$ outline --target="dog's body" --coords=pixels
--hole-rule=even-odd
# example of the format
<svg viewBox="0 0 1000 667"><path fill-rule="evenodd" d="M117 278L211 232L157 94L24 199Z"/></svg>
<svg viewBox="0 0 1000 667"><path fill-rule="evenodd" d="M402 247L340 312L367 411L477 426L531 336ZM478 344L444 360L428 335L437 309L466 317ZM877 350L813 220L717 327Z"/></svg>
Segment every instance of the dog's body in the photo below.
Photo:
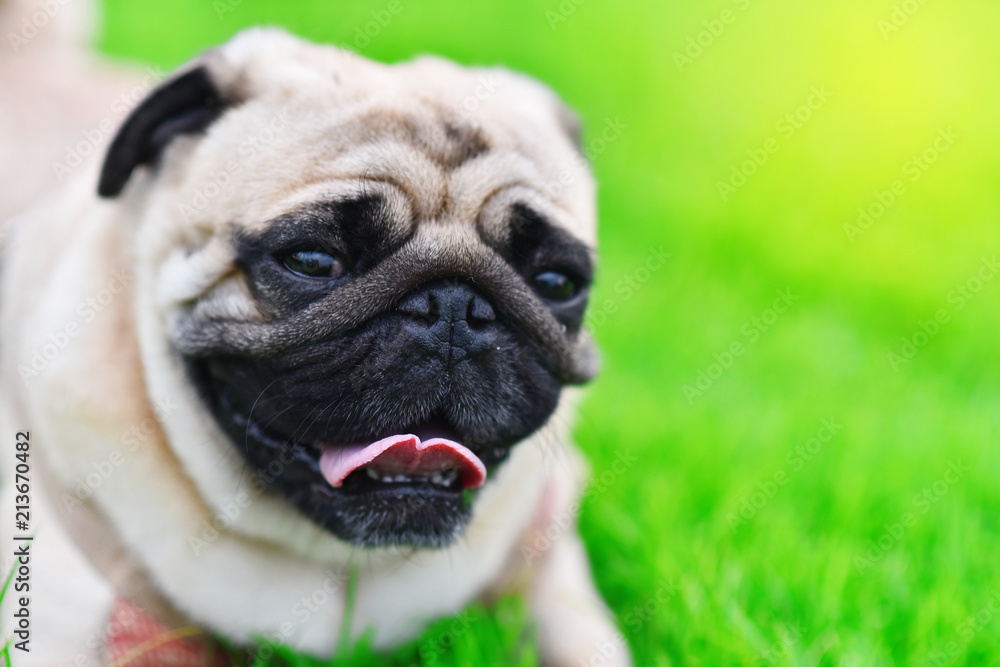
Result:
<svg viewBox="0 0 1000 667"><path fill-rule="evenodd" d="M249 31L189 66L131 114L102 165L82 168L59 193L10 225L0 281L0 339L5 437L30 429L35 542L33 664L61 664L102 654L101 633L115 596L130 598L167 626L194 623L242 644L264 634L320 656L333 652L344 615L347 573L357 572L352 632L374 629L377 645L387 646L414 636L428 622L489 594L524 588L539 622L544 656L552 663L575 664L620 641L590 580L585 554L572 524L583 473L567 433L576 384L593 374L593 354L581 323L594 231L592 179L574 147L572 115L541 85L503 71L462 69L434 58L388 67L271 31ZM580 292L543 300L531 287L562 289L552 266L573 274ZM4 460L3 517L13 515L12 464ZM411 447L432 446L445 463L427 463ZM301 230L331 239L306 249ZM340 452L356 449L365 461L348 465ZM494 91L475 97L485 79ZM74 623L59 617L70 604ZM629 661L623 648L611 660Z"/></svg>

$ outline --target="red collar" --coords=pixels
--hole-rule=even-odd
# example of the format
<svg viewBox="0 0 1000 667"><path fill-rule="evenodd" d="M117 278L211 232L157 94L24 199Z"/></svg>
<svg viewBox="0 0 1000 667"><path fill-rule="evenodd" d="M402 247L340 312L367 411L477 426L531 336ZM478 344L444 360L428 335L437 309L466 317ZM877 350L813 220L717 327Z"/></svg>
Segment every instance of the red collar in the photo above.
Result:
<svg viewBox="0 0 1000 667"><path fill-rule="evenodd" d="M108 623L107 640L107 656L110 667L221 667L231 665L224 649L201 629L193 625L172 630L156 620L141 608L125 598L116 598Z"/></svg>

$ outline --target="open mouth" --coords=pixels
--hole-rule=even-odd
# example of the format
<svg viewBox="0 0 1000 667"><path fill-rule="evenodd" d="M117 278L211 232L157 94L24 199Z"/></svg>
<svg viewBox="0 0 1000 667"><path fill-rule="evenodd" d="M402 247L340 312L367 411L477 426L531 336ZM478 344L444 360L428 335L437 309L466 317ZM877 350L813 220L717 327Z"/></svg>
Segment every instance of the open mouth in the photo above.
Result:
<svg viewBox="0 0 1000 667"><path fill-rule="evenodd" d="M507 454L502 447L478 454L459 442L460 437L442 418L432 417L404 429L402 433L375 438L368 444L340 444L310 443L299 449L299 460L307 459L312 469L318 471L329 487L347 495L384 491L400 492L405 490L447 492L457 494L480 487L486 480L489 466L494 465ZM290 443L286 438L268 432L253 420L233 412L234 419L256 440L268 444L272 450L288 451Z"/></svg>
<svg viewBox="0 0 1000 667"><path fill-rule="evenodd" d="M239 451L263 476L269 487L297 507L312 521L344 540L361 547L392 547L439 548L453 543L470 519L475 496L491 471L510 455L511 444L504 441L483 441L482 436L454 423L444 410L432 410L420 419L366 426L357 424L341 429L343 436L331 430L307 428L317 420L305 409L301 429L294 425L298 418L277 425L275 414L284 414L281 408L259 420L235 407L229 385L215 390L212 405Z"/></svg>
<svg viewBox="0 0 1000 667"><path fill-rule="evenodd" d="M333 488L343 488L347 491L368 491L393 488L398 489L401 485L414 486L427 486L441 490L462 491L479 487L485 480L487 472L485 464L475 453L452 439L434 436L422 438L415 434L400 434L386 437L368 445L336 446L323 448L319 463L320 472Z"/></svg>

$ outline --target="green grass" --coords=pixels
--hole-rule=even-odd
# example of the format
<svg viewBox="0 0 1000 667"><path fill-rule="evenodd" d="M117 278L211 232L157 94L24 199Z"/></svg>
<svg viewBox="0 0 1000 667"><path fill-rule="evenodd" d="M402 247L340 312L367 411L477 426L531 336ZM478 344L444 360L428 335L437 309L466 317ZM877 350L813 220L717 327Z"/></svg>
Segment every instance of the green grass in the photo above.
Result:
<svg viewBox="0 0 1000 667"><path fill-rule="evenodd" d="M3 642L0 652L0 658L3 658L3 664L10 667L11 663L10 647L13 641L13 637L7 637L1 620L0 622L0 642ZM13 564L9 573L4 574L0 571L0 576L4 576L3 584L0 587L0 604L2 604L6 595L19 561L18 559Z"/></svg>
<svg viewBox="0 0 1000 667"><path fill-rule="evenodd" d="M503 63L549 82L582 114L592 142L609 118L628 127L593 159L600 187L602 259L595 301L608 314L596 329L605 365L584 406L576 437L601 475L624 449L641 458L588 504L581 523L599 587L620 620L639 665L1000 665L1000 620L989 604L1000 587L1000 446L1000 356L997 351L999 281L988 280L961 309L948 292L967 282L1000 247L1000 124L997 119L1000 6L980 0L925 2L898 31L883 36L878 21L891 20L894 0L762 0L583 2L552 29L546 15L561 3L400 0L404 8L362 52L389 62L432 51L465 63ZM220 18L210 2L187 0L156 4L108 0L102 49L111 54L170 67L249 24L276 23L315 40L346 44L386 1L345 2L245 0ZM518 664L508 656L524 647L524 618L503 607L490 613L478 607L462 653L457 649L434 664ZM717 183L771 137L778 150L724 202ZM899 178L907 190L853 243L843 228ZM887 355L943 308L949 318L909 362L894 370ZM727 7L733 21L681 72L673 55ZM807 101L815 85L833 93L792 136L778 121ZM960 137L927 171L903 171L948 126ZM799 298L765 330L754 324L785 288ZM813 443L809 461L797 453L831 416L842 426L828 443ZM640 270L653 246L674 255L665 267L649 275ZM745 351L720 373L709 366L735 342ZM719 375L700 396L684 392L703 372ZM950 482L933 487L959 459L968 469ZM732 527L745 500L750 518ZM927 486L935 501L915 498Z"/></svg>
<svg viewBox="0 0 1000 667"><path fill-rule="evenodd" d="M286 647L262 645L252 650L253 659L250 667L266 667L270 665L281 665L289 667L367 667L374 664L407 667L418 665L435 665L441 667L463 667L469 665L501 665L512 667L531 667L539 663L533 640L533 629L525 605L518 598L505 598L488 608L480 604L471 606L455 617L441 619L432 624L420 638L387 652L376 652L371 646L370 636L364 637L354 645L339 651L332 659L322 660L297 654ZM236 653L245 656L248 652L244 650Z"/></svg>

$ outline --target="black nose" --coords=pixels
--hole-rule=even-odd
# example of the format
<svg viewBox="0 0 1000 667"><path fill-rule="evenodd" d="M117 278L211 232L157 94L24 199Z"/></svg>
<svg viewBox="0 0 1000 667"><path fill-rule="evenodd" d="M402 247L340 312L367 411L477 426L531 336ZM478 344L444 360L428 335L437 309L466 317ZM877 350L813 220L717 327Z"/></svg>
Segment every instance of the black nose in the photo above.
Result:
<svg viewBox="0 0 1000 667"><path fill-rule="evenodd" d="M491 304L470 287L464 284L447 282L433 284L420 289L404 298L397 307L398 311L408 316L408 327L418 344L430 351L446 356L453 361L459 361L467 355L478 356L495 348L496 332L496 314Z"/></svg>

